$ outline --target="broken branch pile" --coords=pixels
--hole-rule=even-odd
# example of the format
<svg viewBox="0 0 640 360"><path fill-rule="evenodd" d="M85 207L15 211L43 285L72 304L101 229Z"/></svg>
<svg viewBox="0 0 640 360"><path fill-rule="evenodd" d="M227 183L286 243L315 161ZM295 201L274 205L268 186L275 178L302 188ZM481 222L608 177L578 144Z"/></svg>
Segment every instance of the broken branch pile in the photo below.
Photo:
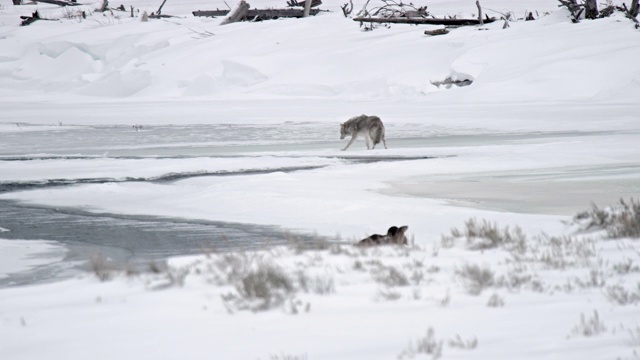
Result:
<svg viewBox="0 0 640 360"><path fill-rule="evenodd" d="M248 21L267 20L282 18L302 18L305 10L299 9L248 9L245 14L240 20ZM227 16L230 12L230 10L199 10L191 12L194 16L203 17L212 17ZM320 9L311 9L310 15L315 15L319 13Z"/></svg>
<svg viewBox="0 0 640 360"><path fill-rule="evenodd" d="M385 23L423 25L437 25L454 26L477 25L494 22L497 19L488 17L482 18L480 6L477 1L477 5L481 15L475 19L458 19L454 17L444 18L437 18L430 16L427 10L427 6L417 7L412 4L407 4L393 0L381 0L382 5L367 10L369 0L353 20L361 23Z"/></svg>
<svg viewBox="0 0 640 360"><path fill-rule="evenodd" d="M282 9L250 9L250 5L246 1L242 0L234 10L200 10L191 12L194 16L207 17L228 16L221 24L226 24L241 21L254 21L269 20L281 18L301 18L305 16L305 9L298 9L293 7L305 7L306 1L300 2L293 0L286 2L292 8ZM311 0L310 7L319 6L323 2L320 0ZM316 15L321 11L318 9L313 9L309 8L309 15Z"/></svg>

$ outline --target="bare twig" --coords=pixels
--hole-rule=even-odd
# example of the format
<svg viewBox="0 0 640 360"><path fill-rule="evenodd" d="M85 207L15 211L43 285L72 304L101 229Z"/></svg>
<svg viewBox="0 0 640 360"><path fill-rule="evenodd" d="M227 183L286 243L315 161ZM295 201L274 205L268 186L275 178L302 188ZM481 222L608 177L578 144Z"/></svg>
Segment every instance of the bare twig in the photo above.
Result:
<svg viewBox="0 0 640 360"><path fill-rule="evenodd" d="M156 13L157 16L161 15L161 13L162 9L165 4L167 0L163 0L163 1L158 9Z"/></svg>
<svg viewBox="0 0 640 360"><path fill-rule="evenodd" d="M584 5L580 4L577 3L577 0L557 0L562 4L557 6L562 7L566 7L570 12L572 16L572 22L577 23L579 22L579 19L581 15L584 10Z"/></svg>
<svg viewBox="0 0 640 360"><path fill-rule="evenodd" d="M428 16L427 8L426 6L420 7L415 7L412 3L406 4L401 1L389 0L381 0L382 5L373 8L370 10L366 8L371 0L368 0L361 11L356 15L359 17L373 17L386 18L409 17L424 17Z"/></svg>
<svg viewBox="0 0 640 360"><path fill-rule="evenodd" d="M349 0L349 3L345 3L341 8L345 17L347 17L352 13L353 9L353 1L351 0ZM350 9L349 7L350 5Z"/></svg>

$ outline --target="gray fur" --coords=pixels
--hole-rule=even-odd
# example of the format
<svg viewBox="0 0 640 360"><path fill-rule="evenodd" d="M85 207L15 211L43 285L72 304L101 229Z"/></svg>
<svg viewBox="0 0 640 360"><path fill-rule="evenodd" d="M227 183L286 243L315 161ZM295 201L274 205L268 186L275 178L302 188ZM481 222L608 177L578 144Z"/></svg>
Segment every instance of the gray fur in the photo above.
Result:
<svg viewBox="0 0 640 360"><path fill-rule="evenodd" d="M357 116L350 119L344 123L340 124L341 128L341 139L344 139L348 135L353 136L346 146L342 149L343 151L350 147L359 134L364 134L367 149L374 149L376 145L382 141L383 145L387 149L385 138L385 128L380 118L376 116L369 116L362 114L364 115ZM371 141L373 144L372 148L370 145Z"/></svg>

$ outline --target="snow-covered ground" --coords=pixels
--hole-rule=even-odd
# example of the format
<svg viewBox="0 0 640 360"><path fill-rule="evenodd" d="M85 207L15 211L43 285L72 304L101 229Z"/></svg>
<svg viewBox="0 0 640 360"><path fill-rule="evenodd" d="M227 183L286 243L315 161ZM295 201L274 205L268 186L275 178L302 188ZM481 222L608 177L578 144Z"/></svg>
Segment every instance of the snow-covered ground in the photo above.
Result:
<svg viewBox="0 0 640 360"><path fill-rule="evenodd" d="M156 11L160 1L133 0L123 5L139 10L132 19L128 12L96 13L97 3L67 9L45 4L0 7L0 201L87 212L266 225L337 240L318 249L301 249L302 244L171 259L167 268L155 263L148 272L109 268L99 256L86 260L95 271L59 281L0 289L0 359L185 359L389 359L393 358L510 359L634 359L640 346L640 271L637 238L612 238L603 229L585 231L570 220L594 204L604 207L640 194L640 124L638 120L640 33L624 15L574 24L555 1L482 0L483 9L490 17L509 12L519 19L532 10L537 21L518 20L458 28L444 36L426 37L424 31L438 26L391 25L367 31L341 14L344 1L325 0L321 8L329 11L310 18L219 25L221 19L193 17L191 11L226 8L224 1L167 1L162 13L177 17L140 22L141 13ZM0 276L6 279L64 259L65 244L45 239L6 239L17 225L0 218ZM337 124L362 113L379 115L384 122L389 149L366 150L362 139L343 153ZM408 225L412 246L362 250L352 243L393 226ZM435 16L473 17L477 11L473 1L435 0L424 3ZM447 89L431 84L449 78L474 80L471 86ZM48 19L20 28L19 17L37 10ZM498 231L489 247L490 234L466 234L476 227ZM285 1L250 2L252 7L283 6ZM89 12L87 20L75 17L78 8ZM356 12L366 1L355 1Z"/></svg>

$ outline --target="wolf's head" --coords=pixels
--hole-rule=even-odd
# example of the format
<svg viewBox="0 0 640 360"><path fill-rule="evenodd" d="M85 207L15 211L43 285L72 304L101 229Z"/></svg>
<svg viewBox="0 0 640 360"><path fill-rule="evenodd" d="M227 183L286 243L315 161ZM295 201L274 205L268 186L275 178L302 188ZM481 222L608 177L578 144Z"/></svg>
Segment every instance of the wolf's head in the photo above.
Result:
<svg viewBox="0 0 640 360"><path fill-rule="evenodd" d="M340 138L341 140L345 138L349 133L348 134L347 128L345 123L341 123L340 126Z"/></svg>
<svg viewBox="0 0 640 360"><path fill-rule="evenodd" d="M400 245L407 245L408 241L404 233L408 230L408 226L402 226L399 228L394 226L390 228L389 228L387 236L391 238L391 242Z"/></svg>

